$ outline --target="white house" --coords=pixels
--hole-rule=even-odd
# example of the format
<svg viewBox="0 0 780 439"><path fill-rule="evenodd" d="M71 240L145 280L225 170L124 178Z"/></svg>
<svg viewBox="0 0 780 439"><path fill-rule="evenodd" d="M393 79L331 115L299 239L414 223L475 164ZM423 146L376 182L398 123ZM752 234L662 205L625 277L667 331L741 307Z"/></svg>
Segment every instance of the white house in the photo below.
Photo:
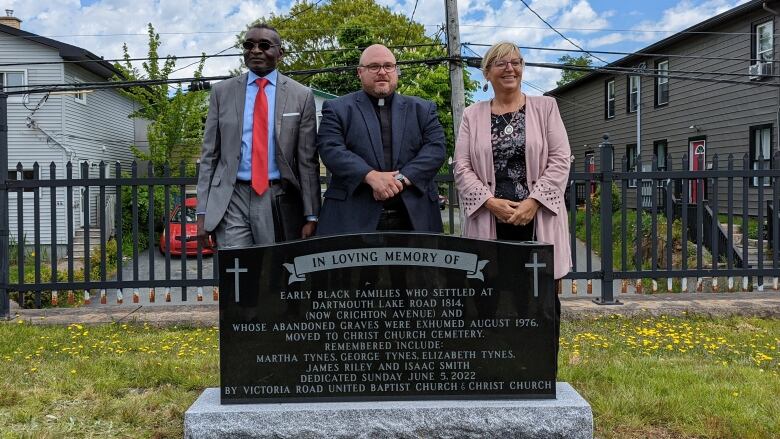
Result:
<svg viewBox="0 0 780 439"><path fill-rule="evenodd" d="M40 166L39 179L50 179L50 163L56 164L56 178L66 178L66 163L73 162L73 178L82 178L79 163L88 162L90 179L99 177L99 161L111 163L107 176L114 176L113 164L118 161L127 166L134 159L129 145L145 143L145 130L135 128L136 122L128 117L133 110L135 104L114 90L97 90L92 92L69 92L10 96L8 100L8 179L28 179L34 177L33 165L37 162ZM0 18L0 83L7 92L19 89L11 86L26 86L28 90L39 85L106 82L118 72L112 65L84 49L20 30L20 20L11 16L13 11L7 11L8 16ZM56 240L60 246L68 242L67 209L72 209L74 221L74 236L87 220L95 227L106 206L98 206L98 194L95 187L90 194L90 208L88 219L81 207L80 188L74 188L73 205L67 206L66 190L58 188L55 206L57 222ZM41 189L40 194L40 238L42 244L52 244L51 221L52 216L49 189ZM23 193L24 237L29 245L33 239L33 191ZM10 232L13 239L19 240L17 219L18 193L9 193ZM17 163L22 163L23 171L18 173ZM113 192L110 192L109 201L113 200ZM72 62L89 60L97 62Z"/></svg>

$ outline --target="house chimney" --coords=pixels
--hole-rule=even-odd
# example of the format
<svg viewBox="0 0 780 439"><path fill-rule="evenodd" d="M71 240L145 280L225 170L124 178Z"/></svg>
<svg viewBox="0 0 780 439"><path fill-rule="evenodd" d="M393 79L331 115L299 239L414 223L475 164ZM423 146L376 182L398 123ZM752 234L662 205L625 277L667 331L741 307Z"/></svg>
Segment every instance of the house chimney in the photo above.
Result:
<svg viewBox="0 0 780 439"><path fill-rule="evenodd" d="M0 17L0 24L18 29L20 29L21 20L13 16L13 9L5 9L6 16Z"/></svg>

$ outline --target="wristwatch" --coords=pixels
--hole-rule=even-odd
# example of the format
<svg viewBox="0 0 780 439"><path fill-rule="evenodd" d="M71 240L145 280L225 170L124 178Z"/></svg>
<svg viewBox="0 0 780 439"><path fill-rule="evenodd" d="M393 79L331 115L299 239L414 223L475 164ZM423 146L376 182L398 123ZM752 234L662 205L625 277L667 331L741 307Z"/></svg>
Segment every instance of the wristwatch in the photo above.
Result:
<svg viewBox="0 0 780 439"><path fill-rule="evenodd" d="M394 178L399 181L405 186L406 186L405 180L406 182L406 178L403 174L399 173L397 174L396 174Z"/></svg>

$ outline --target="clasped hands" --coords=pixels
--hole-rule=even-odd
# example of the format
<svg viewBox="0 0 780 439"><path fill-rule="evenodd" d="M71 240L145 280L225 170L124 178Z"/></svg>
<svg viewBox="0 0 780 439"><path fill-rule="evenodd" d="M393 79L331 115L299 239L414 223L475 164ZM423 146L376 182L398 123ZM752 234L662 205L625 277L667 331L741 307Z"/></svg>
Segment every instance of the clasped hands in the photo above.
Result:
<svg viewBox="0 0 780 439"><path fill-rule="evenodd" d="M487 200L485 204L486 208L496 217L499 222L519 226L523 226L533 221L540 204L536 199L529 198L519 202L494 197Z"/></svg>
<svg viewBox="0 0 780 439"><path fill-rule="evenodd" d="M391 171L385 172L372 170L364 177L364 181L372 188L374 200L383 201L393 197L404 190L404 183L395 178L399 173L399 171Z"/></svg>

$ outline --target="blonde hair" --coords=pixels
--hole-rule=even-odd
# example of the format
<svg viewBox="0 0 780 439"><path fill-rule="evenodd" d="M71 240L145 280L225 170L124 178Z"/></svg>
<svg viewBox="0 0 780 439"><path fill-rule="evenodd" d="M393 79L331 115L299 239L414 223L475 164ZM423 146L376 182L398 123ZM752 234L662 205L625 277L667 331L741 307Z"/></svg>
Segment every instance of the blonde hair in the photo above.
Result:
<svg viewBox="0 0 780 439"><path fill-rule="evenodd" d="M524 64L524 61L519 48L514 43L506 41L503 41L492 45L485 55L482 60L481 69L484 75L495 60L502 58L513 53L517 53Z"/></svg>

